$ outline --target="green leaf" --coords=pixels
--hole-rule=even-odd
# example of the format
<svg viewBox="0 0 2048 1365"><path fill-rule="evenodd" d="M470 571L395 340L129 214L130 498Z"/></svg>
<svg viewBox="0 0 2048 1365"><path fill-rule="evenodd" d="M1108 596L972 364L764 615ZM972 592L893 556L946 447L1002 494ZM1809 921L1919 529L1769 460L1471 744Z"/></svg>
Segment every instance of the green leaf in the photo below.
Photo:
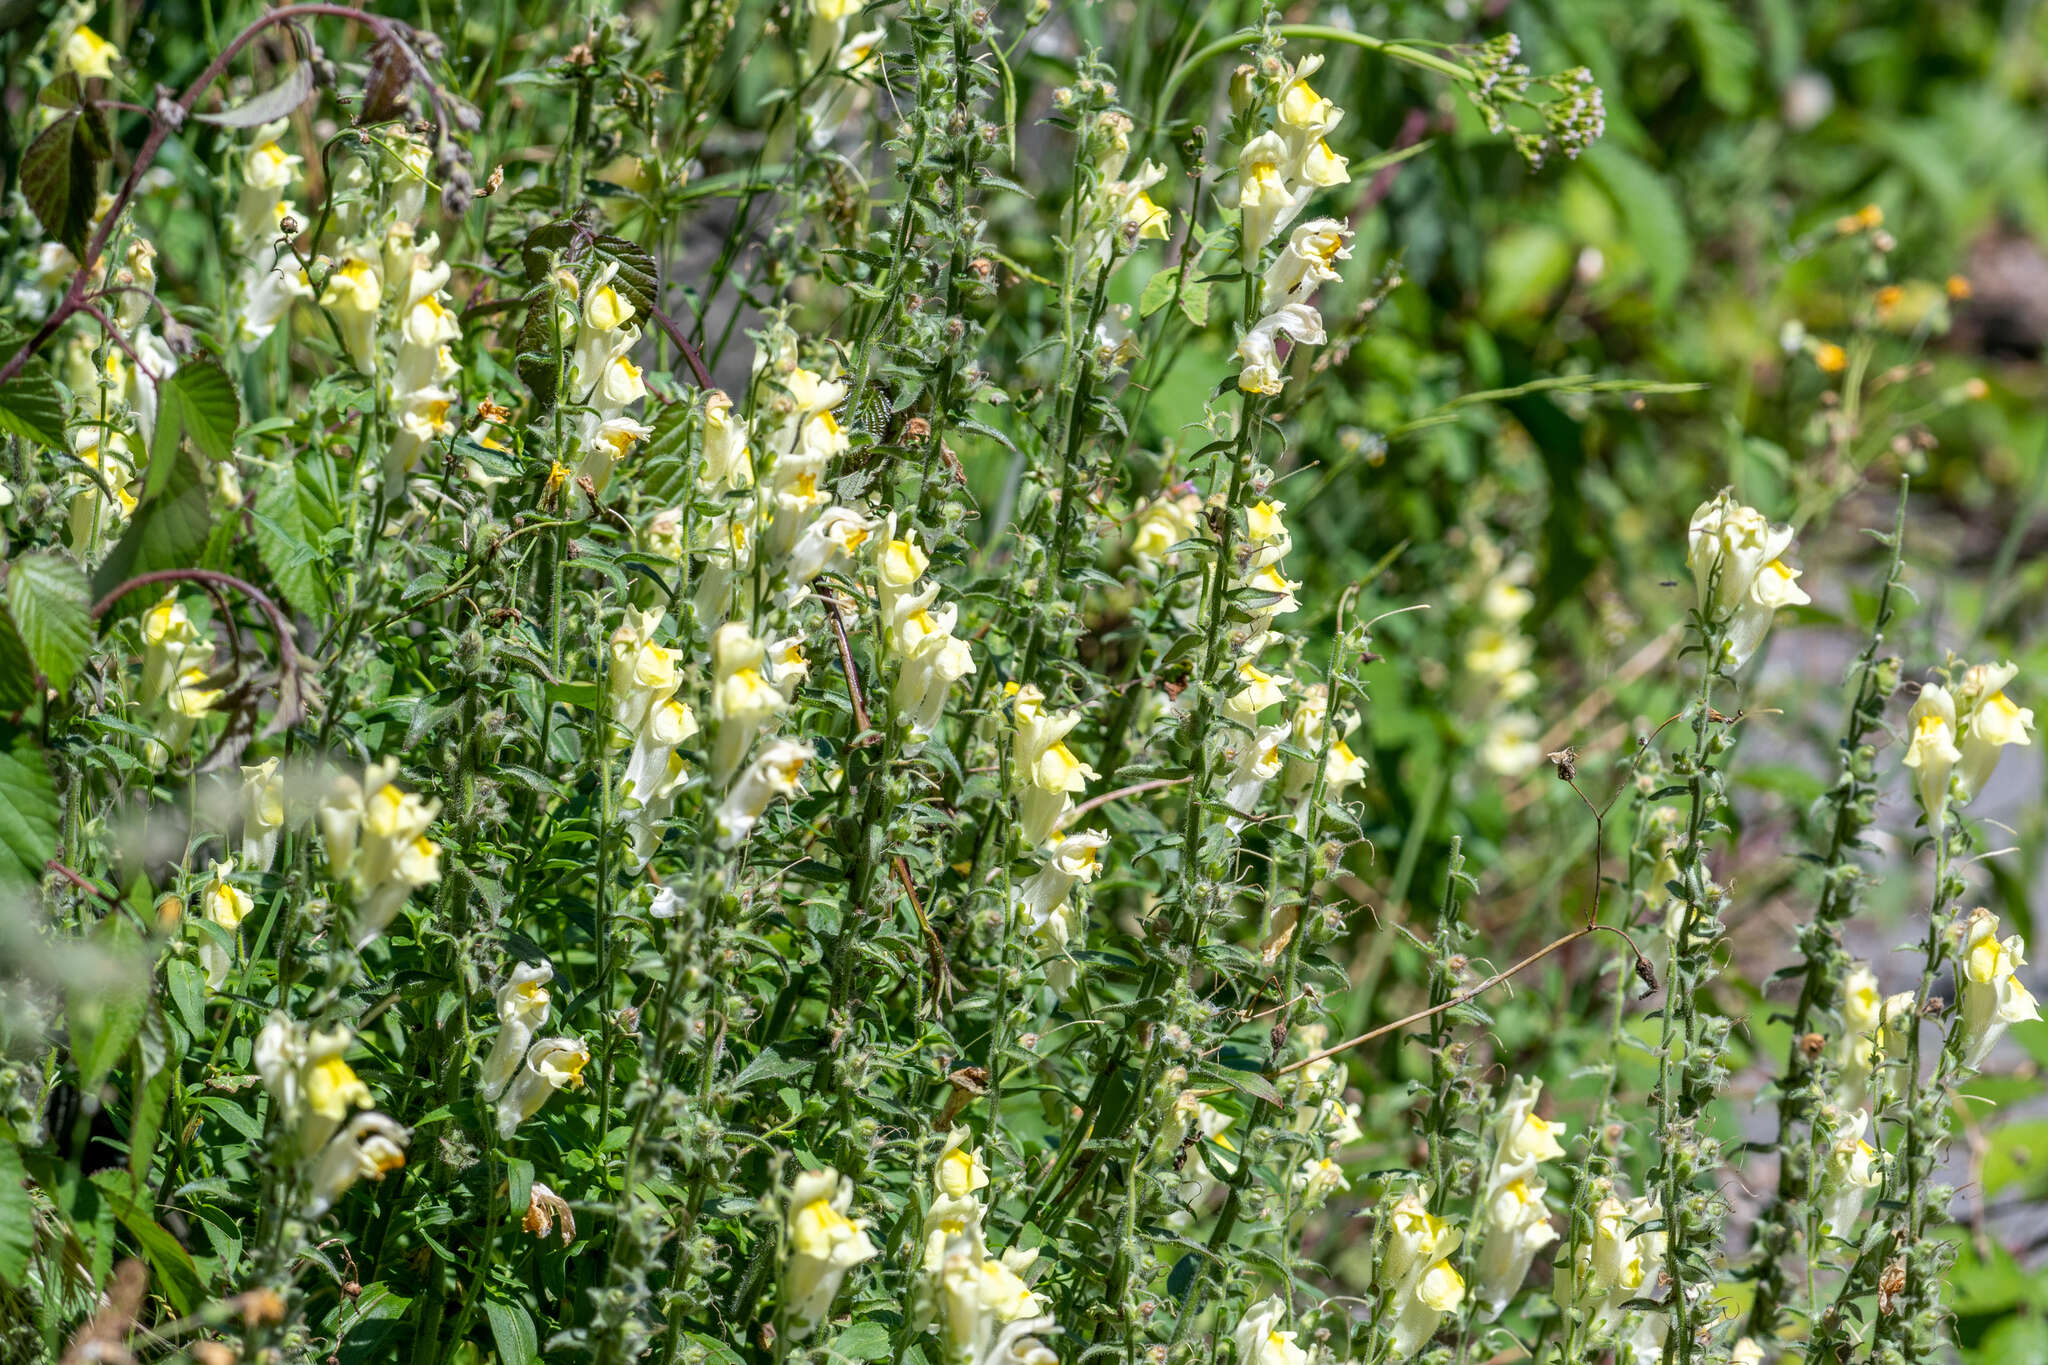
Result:
<svg viewBox="0 0 2048 1365"><path fill-rule="evenodd" d="M135 1041L148 1005L148 983L131 972L132 959L140 946L136 931L125 917L116 914L102 921L94 939L110 960L105 968L73 983L68 994L67 1011L73 1058L80 1074L80 1089L91 1092Z"/></svg>
<svg viewBox="0 0 2048 1365"><path fill-rule="evenodd" d="M92 1178L92 1183L107 1198L120 1222L136 1241L154 1273L155 1283L178 1314L187 1315L207 1300L207 1293L194 1263L181 1244L152 1218L150 1209L137 1200L128 1171L116 1168L99 1171Z"/></svg>
<svg viewBox="0 0 2048 1365"><path fill-rule="evenodd" d="M607 234L598 237L594 244L595 253L603 260L617 263L618 269L613 282L615 287L631 301L642 319L650 319L658 304L659 268L651 253L644 247L627 239Z"/></svg>
<svg viewBox="0 0 2048 1365"><path fill-rule="evenodd" d="M40 357L30 358L16 376L0 387L0 429L53 450L65 450L64 404L49 367ZM14 355L27 340L27 334L11 329L0 329L0 365Z"/></svg>
<svg viewBox="0 0 2048 1365"><path fill-rule="evenodd" d="M39 695L35 682L37 669L11 619L4 611L0 611L0 712L22 711L32 705Z"/></svg>
<svg viewBox="0 0 2048 1365"><path fill-rule="evenodd" d="M310 544L306 517L301 504L299 477L293 469L285 468L266 476L257 486L252 521L257 549L278 590L291 606L309 616L321 616L329 607L329 595L320 568L320 552Z"/></svg>
<svg viewBox="0 0 2048 1365"><path fill-rule="evenodd" d="M0 1141L0 1281L14 1288L22 1287L34 1242L33 1203L24 1182L26 1177L19 1152L11 1142Z"/></svg>
<svg viewBox="0 0 2048 1365"><path fill-rule="evenodd" d="M888 1329L879 1322L868 1321L853 1324L836 1336L826 1347L829 1356L851 1361L885 1360L891 1357L892 1349Z"/></svg>
<svg viewBox="0 0 2048 1365"><path fill-rule="evenodd" d="M501 1365L531 1365L539 1359L537 1331L531 1317L522 1305L487 1299L484 1309L496 1346Z"/></svg>
<svg viewBox="0 0 2048 1365"><path fill-rule="evenodd" d="M44 128L22 154L20 165L20 189L47 234L67 247L80 260L85 256L96 194L95 164L84 113L73 107Z"/></svg>
<svg viewBox="0 0 2048 1365"><path fill-rule="evenodd" d="M521 380L532 394L539 409L546 410L554 405L560 382L561 362L550 312L550 293L546 288L535 290L516 343L515 367Z"/></svg>
<svg viewBox="0 0 2048 1365"><path fill-rule="evenodd" d="M6 585L8 610L27 652L50 685L60 691L66 688L89 652L91 637L88 589L83 573L72 559L52 551L26 554L9 566Z"/></svg>
<svg viewBox="0 0 2048 1365"><path fill-rule="evenodd" d="M1183 290L1179 303L1180 309L1191 325L1198 329L1205 328L1208 321L1213 284L1207 281L1193 281Z"/></svg>
<svg viewBox="0 0 2048 1365"><path fill-rule="evenodd" d="M1176 269L1162 269L1153 274L1142 290L1138 305L1138 313L1141 318L1148 318L1164 306L1171 298L1180 272Z"/></svg>
<svg viewBox="0 0 2048 1365"><path fill-rule="evenodd" d="M47 862L55 856L57 845L58 808L55 790L43 754L28 734L18 734L5 751L0 751L0 894L25 897L41 882Z"/></svg>
<svg viewBox="0 0 2048 1365"><path fill-rule="evenodd" d="M188 360L158 386L158 414L150 449L149 469L143 493L144 498L160 493L169 481L181 438L189 438L195 448L213 462L224 461L232 457L234 437L241 418L240 404L231 380L218 362L205 357Z"/></svg>
<svg viewBox="0 0 2048 1365"><path fill-rule="evenodd" d="M1605 189L1625 221L1630 239L1642 254L1651 277L1653 303L1659 308L1668 307L1691 271L1693 248L1680 204L1663 177L1610 140L1589 148L1580 161Z"/></svg>
<svg viewBox="0 0 2048 1365"><path fill-rule="evenodd" d="M164 568L193 567L207 541L210 524L209 495L192 461L183 455L172 458L168 480L158 496L144 498L132 515L129 526L93 576L94 597L101 598L128 579ZM112 610L119 613L141 609L149 599L145 592L127 594Z"/></svg>
<svg viewBox="0 0 2048 1365"><path fill-rule="evenodd" d="M178 1049L175 1031L169 1027L160 1009L148 1008L141 1031L137 1036L134 1062L133 1115L130 1135L129 1171L139 1186L148 1185L152 1159L167 1106L182 1058Z"/></svg>
<svg viewBox="0 0 2048 1365"><path fill-rule="evenodd" d="M1752 80L1758 57L1757 43L1742 20L1721 0L1683 0L1679 7L1699 53L1699 72L1706 97L1723 112L1738 115L1744 113L1750 104Z"/></svg>

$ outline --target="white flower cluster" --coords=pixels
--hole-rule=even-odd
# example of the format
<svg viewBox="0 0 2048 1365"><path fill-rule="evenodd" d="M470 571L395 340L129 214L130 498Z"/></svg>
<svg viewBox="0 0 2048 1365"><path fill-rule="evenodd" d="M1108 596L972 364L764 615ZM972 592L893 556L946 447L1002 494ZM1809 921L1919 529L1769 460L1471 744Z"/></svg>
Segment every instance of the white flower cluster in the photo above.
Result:
<svg viewBox="0 0 2048 1365"><path fill-rule="evenodd" d="M70 432L71 450L88 472L79 476L69 510L72 549L88 563L113 544L137 505L138 453L145 453L155 431L160 387L178 368L178 358L154 328L156 249L149 241L130 238L112 275L111 319L127 340L73 334L64 353L63 376L83 421ZM76 264L69 251L57 244L63 276L68 278Z"/></svg>
<svg viewBox="0 0 2048 1365"><path fill-rule="evenodd" d="M1268 784L1283 771L1280 747L1295 729L1319 729L1322 722L1314 715L1268 720L1265 713L1284 702L1293 679L1261 669L1257 661L1269 646L1286 641L1273 627L1278 617L1299 609L1294 593L1301 585L1285 578L1280 566L1293 541L1283 519L1286 503L1263 497L1245 512L1245 537L1237 552L1232 591L1249 621L1233 639L1233 666L1237 687L1223 702L1222 715L1240 730L1231 737L1236 759L1226 779L1224 803L1233 813L1227 820L1233 832L1254 816Z"/></svg>
<svg viewBox="0 0 2048 1365"><path fill-rule="evenodd" d="M1540 1163L1565 1157L1559 1138L1565 1128L1534 1113L1542 1082L1524 1077L1511 1080L1507 1094L1488 1127L1490 1154L1479 1205L1480 1224L1476 1295L1489 1320L1497 1319L1522 1285L1537 1253L1558 1240L1545 1201L1547 1188L1538 1168Z"/></svg>
<svg viewBox="0 0 2048 1365"><path fill-rule="evenodd" d="M936 581L919 583L930 561L911 530L897 536L893 514L884 535L878 538L876 581L885 643L899 665L891 702L907 729L913 745L928 739L935 730L954 686L977 669L968 643L954 636L958 609L953 603L935 605L940 586Z"/></svg>
<svg viewBox="0 0 2048 1365"><path fill-rule="evenodd" d="M258 128L238 162L242 183L234 220L234 245L243 260L235 286L232 326L235 342L250 349L270 337L297 301L313 299L314 291L307 271L289 243L298 223L296 207L288 197L303 158L285 151L278 141L287 126L281 121ZM292 231L283 226L289 218L296 225Z"/></svg>
<svg viewBox="0 0 2048 1365"><path fill-rule="evenodd" d="M425 800L396 786L399 765L396 759L370 765L360 782L345 774L337 776L314 813L331 875L348 880L356 896L356 919L351 940L359 950L377 938L401 909L414 889L440 881L440 846L426 836L439 811L439 801Z"/></svg>
<svg viewBox="0 0 2048 1365"><path fill-rule="evenodd" d="M827 1316L848 1271L879 1254L866 1232L866 1221L848 1218L854 1192L852 1181L830 1167L800 1173L785 1196L784 1258L782 1286L782 1324L791 1340L800 1341L808 1337Z"/></svg>
<svg viewBox="0 0 2048 1365"><path fill-rule="evenodd" d="M295 1134L298 1153L311 1160L303 1209L304 1217L319 1218L358 1179L381 1180L386 1173L404 1166L408 1131L372 1107L375 1097L343 1058L354 1036L345 1026L315 1032L281 1012L273 1013L257 1037L253 1052L254 1067L274 1102L281 1126Z"/></svg>
<svg viewBox="0 0 2048 1365"><path fill-rule="evenodd" d="M658 843L657 824L667 816L688 774L676 748L699 731L692 708L676 698L683 681L681 652L655 642L664 615L660 610L638 611L628 607L625 622L610 637L607 685L609 716L615 729L614 742L630 744L630 753L620 780L620 800L629 828L634 859L644 865Z"/></svg>
<svg viewBox="0 0 2048 1365"><path fill-rule="evenodd" d="M315 261L326 268L318 300L333 321L354 368L381 383L398 428L385 450L381 469L384 499L395 502L403 496L405 482L429 444L454 431L452 383L461 370L452 346L461 339L461 326L444 292L451 268L441 259L438 234L418 232L432 152L424 143L406 138L392 144L374 143L378 177L361 159L351 158L337 177L333 218L345 237L333 261ZM378 183L384 188L382 211L371 206ZM393 323L388 356L384 343Z"/></svg>
<svg viewBox="0 0 2048 1365"><path fill-rule="evenodd" d="M2013 704L2002 689L2018 675L2017 665L2009 662L1968 667L1954 692L1942 685L1924 685L1908 715L1908 744L1901 763L1913 772L1917 796L1930 829L1940 828L1952 798L1966 805L1985 787L1997 766L2003 747L2030 745L2034 721L2032 710Z"/></svg>
<svg viewBox="0 0 2048 1365"><path fill-rule="evenodd" d="M1013 1247L996 1254L986 1239L986 1209L977 1194L991 1183L986 1167L966 1128L951 1129L933 1172L934 1196L926 1211L923 1227L919 1319L936 1318L942 1359L949 1365L1051 1365L1055 1358L1032 1335L1053 1328L1042 1298L1029 1288L1039 1252Z"/></svg>
<svg viewBox="0 0 2048 1365"><path fill-rule="evenodd" d="M1761 511L1735 502L1726 489L1698 507L1689 526L1687 564L1694 576L1700 617L1723 632L1721 666L1731 672L1744 666L1762 643L1779 608L1810 603L1811 599L1796 583L1801 571L1786 564L1782 557L1790 548L1794 534L1791 526L1771 524Z"/></svg>

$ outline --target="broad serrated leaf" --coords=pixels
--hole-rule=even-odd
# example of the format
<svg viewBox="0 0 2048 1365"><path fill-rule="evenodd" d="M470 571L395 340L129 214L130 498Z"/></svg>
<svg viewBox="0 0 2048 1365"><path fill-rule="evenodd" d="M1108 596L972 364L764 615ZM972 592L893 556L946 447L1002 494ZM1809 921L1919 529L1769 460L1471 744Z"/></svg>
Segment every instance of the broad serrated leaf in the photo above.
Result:
<svg viewBox="0 0 2048 1365"><path fill-rule="evenodd" d="M1148 318L1167 304L1172 297L1176 281L1179 277L1179 271L1168 269L1155 272L1143 287L1138 304L1139 318Z"/></svg>
<svg viewBox="0 0 2048 1365"><path fill-rule="evenodd" d="M607 234L597 237L593 245L600 258L617 264L618 269L613 282L615 287L628 298L643 318L650 317L656 308L659 283L659 267L651 253L644 247L627 239Z"/></svg>
<svg viewBox="0 0 2048 1365"><path fill-rule="evenodd" d="M240 403L231 380L218 362L205 357L189 360L158 385L158 412L144 492L145 499L160 492L168 480L180 439L186 438L211 461L229 460L241 415Z"/></svg>
<svg viewBox="0 0 2048 1365"><path fill-rule="evenodd" d="M852 1324L836 1335L826 1348L828 1359L862 1362L889 1359L893 1351L888 1328L877 1321L865 1321Z"/></svg>
<svg viewBox="0 0 2048 1365"><path fill-rule="evenodd" d="M517 341L515 365L520 378L534 398L537 408L544 411L552 407L556 399L560 381L560 357L555 344L555 332L549 312L549 292L543 289L535 291Z"/></svg>
<svg viewBox="0 0 2048 1365"><path fill-rule="evenodd" d="M0 1282L17 1289L22 1287L34 1240L33 1201L25 1183L26 1176L19 1152L11 1142L0 1141Z"/></svg>
<svg viewBox="0 0 2048 1365"><path fill-rule="evenodd" d="M48 236L65 245L76 258L84 258L96 194L94 161L81 110L73 107L44 128L21 155L19 187Z"/></svg>
<svg viewBox="0 0 2048 1365"><path fill-rule="evenodd" d="M91 634L88 589L82 570L70 558L50 551L25 554L9 567L7 577L7 607L15 627L30 657L53 688L64 689L89 652Z"/></svg>
<svg viewBox="0 0 2048 1365"><path fill-rule="evenodd" d="M311 63L299 62L278 85L231 108L214 113L194 114L196 120L225 127L242 129L253 128L285 118L299 108L314 91L314 71Z"/></svg>
<svg viewBox="0 0 2048 1365"><path fill-rule="evenodd" d="M1213 286L1207 281L1192 282L1183 290L1179 302L1180 309L1191 325L1199 329L1207 327Z"/></svg>
<svg viewBox="0 0 2048 1365"><path fill-rule="evenodd" d="M65 450L64 404L49 367L38 357L31 357L17 375L0 386L0 429L53 450ZM0 363L13 356L26 340L26 334L10 329L0 329Z"/></svg>
<svg viewBox="0 0 2048 1365"><path fill-rule="evenodd" d="M279 592L293 608L311 617L325 612L330 604L327 589L319 568L320 554L310 542L304 512L301 505L299 479L292 469L284 469L271 474L258 485L252 516L253 533L259 552Z"/></svg>
<svg viewBox="0 0 2048 1365"><path fill-rule="evenodd" d="M42 879L47 862L56 855L59 806L44 754L28 734L15 734L0 755L0 893L26 897Z"/></svg>

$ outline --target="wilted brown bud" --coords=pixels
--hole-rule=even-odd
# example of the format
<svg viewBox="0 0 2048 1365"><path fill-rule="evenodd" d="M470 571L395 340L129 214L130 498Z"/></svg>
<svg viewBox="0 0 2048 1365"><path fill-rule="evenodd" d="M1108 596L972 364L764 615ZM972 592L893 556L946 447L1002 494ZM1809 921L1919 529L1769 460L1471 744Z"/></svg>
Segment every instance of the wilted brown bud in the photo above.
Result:
<svg viewBox="0 0 2048 1365"><path fill-rule="evenodd" d="M502 165L496 165L488 174L484 185L478 192L479 197L487 198L493 196L502 186L504 178L504 170Z"/></svg>
<svg viewBox="0 0 2048 1365"><path fill-rule="evenodd" d="M1570 746L1548 753L1547 758L1555 767L1558 778L1562 781L1569 782L1574 781L1576 776L1576 752Z"/></svg>
<svg viewBox="0 0 2048 1365"><path fill-rule="evenodd" d="M1800 1047L1803 1056L1810 1061L1818 1058L1825 1046L1825 1039L1823 1035L1817 1032L1811 1032L1801 1036Z"/></svg>

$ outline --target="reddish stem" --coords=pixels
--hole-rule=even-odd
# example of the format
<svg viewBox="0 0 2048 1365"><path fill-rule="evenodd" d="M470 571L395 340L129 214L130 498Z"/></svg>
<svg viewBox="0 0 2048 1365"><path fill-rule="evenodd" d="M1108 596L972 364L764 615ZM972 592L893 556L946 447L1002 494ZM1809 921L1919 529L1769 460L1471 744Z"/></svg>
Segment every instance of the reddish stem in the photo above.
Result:
<svg viewBox="0 0 2048 1365"><path fill-rule="evenodd" d="M260 16L222 49L173 106L160 102L151 113L151 128L131 167L94 234L62 300L41 326L0 368L0 386L17 376L37 351L72 316L85 309L88 278L146 171L153 165L164 141L185 122L203 94L221 77L230 62L266 28L302 17L337 17L359 22L385 37L395 31L392 21L346 5L326 3L302 3L279 8ZM413 66L425 77L424 66L408 46L400 42ZM428 79L430 94L438 113L439 99Z"/></svg>

